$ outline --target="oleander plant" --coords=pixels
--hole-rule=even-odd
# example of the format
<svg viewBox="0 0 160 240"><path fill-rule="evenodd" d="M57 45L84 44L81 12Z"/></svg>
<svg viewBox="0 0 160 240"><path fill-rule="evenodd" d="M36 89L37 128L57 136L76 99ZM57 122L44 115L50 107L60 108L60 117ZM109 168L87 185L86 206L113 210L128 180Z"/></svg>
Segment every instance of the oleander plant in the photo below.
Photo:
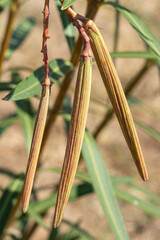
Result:
<svg viewBox="0 0 160 240"><path fill-rule="evenodd" d="M0 0L0 16L2 20L0 34L1 47L0 52L0 83L1 105L0 134L1 138L0 189L0 239L15 239L19 240L36 239L60 240L89 239L114 239L118 240L139 239L159 239L158 228L160 221L160 198L158 194L159 152L160 132L158 128L158 122L160 118L158 101L159 95L158 83L160 64L160 43L158 36L158 0L141 2L114 0L44 0L40 2L32 2L28 0ZM157 15L152 17L153 8Z"/></svg>

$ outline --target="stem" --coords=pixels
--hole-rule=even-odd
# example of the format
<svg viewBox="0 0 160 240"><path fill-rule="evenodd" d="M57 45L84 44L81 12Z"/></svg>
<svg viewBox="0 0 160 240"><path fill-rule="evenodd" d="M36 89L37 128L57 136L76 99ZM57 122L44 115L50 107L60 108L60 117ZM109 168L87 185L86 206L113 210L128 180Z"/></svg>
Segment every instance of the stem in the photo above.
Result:
<svg viewBox="0 0 160 240"><path fill-rule="evenodd" d="M4 60L5 58L6 51L8 48L10 41L12 33L13 25L15 19L19 4L19 0L13 0L11 6L10 5L10 10L8 18L8 20L4 36L2 43L0 57L0 73L1 75Z"/></svg>
<svg viewBox="0 0 160 240"><path fill-rule="evenodd" d="M126 86L124 91L126 96L127 98L131 92L137 85L140 81L144 75L150 68L150 67L154 65L154 61L150 60L147 60L143 67L142 68L133 79L132 78ZM97 138L100 133L102 130L108 123L112 118L114 114L114 112L113 108L109 108L104 118L98 126L94 133L93 134L94 138Z"/></svg>
<svg viewBox="0 0 160 240"><path fill-rule="evenodd" d="M20 192L18 196L17 201L14 207L11 212L10 216L5 226L5 230L4 228L1 238L0 236L0 240L3 240L9 227L11 226L15 218L16 212L17 214L17 210L18 210L21 203L22 197L22 192Z"/></svg>
<svg viewBox="0 0 160 240"><path fill-rule="evenodd" d="M116 14L115 19L115 25L114 40L113 51L116 52L117 50L118 43L119 33L119 29L120 21L119 23L120 17L120 15L118 11L116 11L115 14ZM119 0L116 0L116 4L119 4ZM116 60L115 58L114 61L114 65L116 61Z"/></svg>
<svg viewBox="0 0 160 240"><path fill-rule="evenodd" d="M74 68L67 73L63 81L57 97L52 107L48 117L44 135L41 148L40 155L41 156L46 145L47 140L50 133L51 128L53 125L55 121L57 114L60 110L63 103L63 101L70 85L73 75L75 71L75 68L78 64L81 53L82 45L82 40L80 36L79 37L74 48L70 61L71 61L74 67ZM90 19L94 19L96 15L99 8L99 6L95 0L93 3L90 1L89 0L86 12L85 17Z"/></svg>
<svg viewBox="0 0 160 240"><path fill-rule="evenodd" d="M45 76L44 81L42 85L49 86L51 86L51 83L49 75L49 62L48 58L47 43L47 39L50 38L49 31L48 31L49 15L50 14L49 9L49 0L45 0L44 9L42 13L43 13L43 35L42 48L41 52L43 53L43 61L45 66L44 67Z"/></svg>

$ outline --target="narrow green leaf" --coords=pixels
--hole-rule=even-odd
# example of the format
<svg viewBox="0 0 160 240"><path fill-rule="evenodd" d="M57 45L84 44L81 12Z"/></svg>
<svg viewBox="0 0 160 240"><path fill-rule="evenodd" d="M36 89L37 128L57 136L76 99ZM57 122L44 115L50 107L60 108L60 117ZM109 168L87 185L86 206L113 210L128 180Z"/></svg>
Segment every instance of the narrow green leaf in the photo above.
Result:
<svg viewBox="0 0 160 240"><path fill-rule="evenodd" d="M140 58L151 59L155 59L155 55L150 51L127 51L125 52L111 52L111 57L114 58Z"/></svg>
<svg viewBox="0 0 160 240"><path fill-rule="evenodd" d="M58 228L54 229L56 228L52 228L52 229L49 236L48 240L60 240L59 237L59 233Z"/></svg>
<svg viewBox="0 0 160 240"><path fill-rule="evenodd" d="M45 223L44 222L43 218L38 214L39 213L34 212L33 208L32 210L29 209L27 214L28 214L31 216L32 216L32 217L38 224L39 225L42 227L44 227L44 228L49 230ZM29 214L30 210L31 212L31 214Z"/></svg>
<svg viewBox="0 0 160 240"><path fill-rule="evenodd" d="M65 122L67 134L68 135L70 123L70 120L72 108L70 102L70 100L68 96L66 96L63 102L62 110L65 114L65 116L62 116L65 118ZM69 120L69 122L66 118L66 114L68 114Z"/></svg>
<svg viewBox="0 0 160 240"><path fill-rule="evenodd" d="M153 127L150 127L143 123L136 120L134 120L135 124L145 131L149 135L159 142L160 142L160 133L152 128Z"/></svg>
<svg viewBox="0 0 160 240"><path fill-rule="evenodd" d="M147 201L141 199L129 193L128 193L125 191L115 188L115 190L116 196L120 198L121 199L122 199L127 202L130 203L138 208L139 208L148 214L153 216L156 217L160 218L160 208L155 205L152 204Z"/></svg>
<svg viewBox="0 0 160 240"><path fill-rule="evenodd" d="M82 172L76 172L75 178L76 177L78 179L83 181L87 183L91 183L91 179L90 179L89 175ZM45 171L52 171L57 173L61 173L62 169L63 168L55 167L53 168L40 168L38 171L38 173Z"/></svg>
<svg viewBox="0 0 160 240"><path fill-rule="evenodd" d="M59 0L55 0L56 2L56 3L59 13L62 23L64 31L64 34L68 43L69 48L72 53L74 47L75 41L76 32L75 28L72 23L70 19L66 13L62 11L61 10L61 4Z"/></svg>
<svg viewBox="0 0 160 240"><path fill-rule="evenodd" d="M37 202L35 203L30 203L28 210L29 210L28 213L30 215L32 215L32 208L33 210L33 211L40 214L45 212L51 207L55 206L56 202L57 193L55 193L45 199ZM73 186L71 192L69 199L69 201L74 201L78 198L85 195L90 193L93 192L93 189L91 185L86 183L85 184L81 184L77 186Z"/></svg>
<svg viewBox="0 0 160 240"><path fill-rule="evenodd" d="M130 188L133 188L137 190L141 193L143 193L146 197L152 201L160 204L160 197L159 196L144 188L135 184L130 182L130 183L127 184L126 182L126 185L129 185Z"/></svg>
<svg viewBox="0 0 160 240"><path fill-rule="evenodd" d="M112 230L112 231L116 238L118 240L123 239L121 240L129 239L128 235L126 231L125 227L119 208L115 197L113 188L110 177L107 171L103 161L96 143L91 135L87 132L86 132L84 137L82 150L82 154L86 163L89 174L92 180L92 183L98 198L100 202L103 209L105 215Z"/></svg>
<svg viewBox="0 0 160 240"><path fill-rule="evenodd" d="M31 18L27 18L25 19L20 23L18 25L13 32L10 43L9 47L6 53L6 58L9 59L12 55L15 50L21 45L31 31L33 27L35 24L35 19Z"/></svg>
<svg viewBox="0 0 160 240"><path fill-rule="evenodd" d="M9 91L16 87L16 84L12 82L0 82L0 91Z"/></svg>
<svg viewBox="0 0 160 240"><path fill-rule="evenodd" d="M69 221L63 220L63 222L70 226L73 231L74 229L74 232L77 232L79 236L83 239L90 240L94 240L94 238L87 233L87 232L83 230L77 225L70 223Z"/></svg>
<svg viewBox="0 0 160 240"><path fill-rule="evenodd" d="M8 176L9 177L13 178L18 177L16 176L18 175L13 172L5 168L0 168L0 170L1 176L3 174Z"/></svg>
<svg viewBox="0 0 160 240"><path fill-rule="evenodd" d="M73 3L77 1L78 0L64 0L62 6L62 8L60 9L64 10L71 6Z"/></svg>
<svg viewBox="0 0 160 240"><path fill-rule="evenodd" d="M1 0L0 3L0 13L8 6L10 5L12 1L10 0Z"/></svg>
<svg viewBox="0 0 160 240"><path fill-rule="evenodd" d="M16 104L18 116L20 120L22 127L24 133L25 139L27 150L27 151L29 154L32 138L34 126L34 113L31 104L29 100L19 100L21 101L16 101Z"/></svg>
<svg viewBox="0 0 160 240"><path fill-rule="evenodd" d="M111 2L108 2L106 3L111 5L125 17L136 31L139 35L144 41L151 50L152 50L156 57L159 62L160 60L160 43L150 30L138 16L126 8L123 7L115 3Z"/></svg>
<svg viewBox="0 0 160 240"><path fill-rule="evenodd" d="M20 192L21 192L23 184L23 181L24 175L20 175L20 176L14 179L13 180L5 190L0 200L0 236L2 236L3 232L8 221L12 212L12 208L13 209L15 205Z"/></svg>
<svg viewBox="0 0 160 240"><path fill-rule="evenodd" d="M11 73L11 81L9 82L0 82L0 91L6 91L11 90L17 86L15 85L22 81L22 79L18 73L14 68Z"/></svg>
<svg viewBox="0 0 160 240"><path fill-rule="evenodd" d="M3 99L6 100L13 100L15 101L23 99L28 98L37 94L41 91L42 87L41 85L43 81L44 77L44 73L43 71L44 65L36 70L30 75L17 85L15 89L14 89ZM55 59L57 60L52 60L49 65L50 67L50 74L51 80L53 84L57 81L68 72L68 71L72 66L73 65L69 62L63 59Z"/></svg>
<svg viewBox="0 0 160 240"><path fill-rule="evenodd" d="M14 114L7 116L7 117L0 121L0 135L1 135L6 131L4 130L8 130L6 129L11 126L14 122L18 120L18 116L15 114Z"/></svg>

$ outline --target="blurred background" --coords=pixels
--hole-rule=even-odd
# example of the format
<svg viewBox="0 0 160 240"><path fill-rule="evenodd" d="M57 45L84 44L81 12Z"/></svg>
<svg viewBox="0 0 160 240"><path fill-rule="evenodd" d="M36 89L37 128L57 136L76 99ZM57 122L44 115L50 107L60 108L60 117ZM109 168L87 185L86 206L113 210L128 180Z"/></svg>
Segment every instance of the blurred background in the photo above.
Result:
<svg viewBox="0 0 160 240"><path fill-rule="evenodd" d="M98 137L97 142L109 173L118 177L127 176L134 176L134 182L159 196L160 192L159 184L160 178L160 151L159 142L147 134L142 129L137 126L137 129L149 174L149 181L143 182L140 178L128 149L115 116L101 132ZM35 18L36 23L31 32L23 43L8 61L4 62L3 66L4 70L11 67L25 66L35 70L43 64L41 51L42 33L42 17L43 1L36 1L26 0L19 10L14 23L14 27L22 20L27 17L31 17ZM131 93L132 97L138 99L138 104L132 105L131 110L133 114L133 118L153 128L160 133L159 121L160 117L159 74L158 68L155 64L144 75L140 82ZM78 223L80 227L90 233L95 239L108 240L114 239L106 220L96 195L94 194L89 194L67 205L64 218L74 223ZM25 171L27 162L27 154L23 132L20 123L16 122L10 126L0 138L0 169L4 169L12 171L17 174ZM141 210L132 205L118 199L118 201L130 238L136 240L152 240L159 239L160 229L160 219L149 216ZM48 140L47 145L43 153L42 162L42 167L62 167L66 143L65 125L62 118L58 117L53 127ZM92 88L90 105L87 123L87 128L93 133L103 118L107 108L102 105L109 104L109 100L105 90L95 62L93 60L93 69ZM59 15L54 1L50 1L50 15L49 26L50 38L48 42L49 59L59 58L70 59L70 52L65 38L63 33L63 29ZM160 34L159 28L160 20L160 5L158 0L148 0L144 1L132 0L129 1L121 0L120 4L135 12L145 23L159 40ZM117 51L145 51L147 47L124 17L120 15L120 24ZM104 38L109 51L113 52L115 24L115 10L111 7L104 4L99 10L96 16L95 21L101 32ZM143 66L146 60L142 59L130 59L118 58L115 62L118 73L123 86L137 74ZM59 175L52 172L45 172L38 175L35 184L35 188L50 186L52 187L57 185L59 180ZM15 112L16 106L10 101L1 101L0 106L0 120ZM8 16L7 8L0 16L0 45L2 42ZM47 239L47 231L39 226L30 239ZM86 7L87 1L83 0L78 0L74 5L74 9L84 16ZM1 173L0 176L0 188L4 189L10 182L10 177ZM45 218L45 222L47 226L51 226L53 219L54 208L50 208ZM59 89L56 84L52 88L50 102L51 107L56 97ZM50 194L50 190L44 190L39 193L38 198L42 199ZM8 82L10 78L10 74L5 71L1 77L3 82ZM73 89L75 85L76 73L69 91L70 98L73 99ZM86 171L85 163L81 161L79 167L80 171ZM33 107L37 108L39 100L32 98ZM21 71L21 76L24 78L31 73L27 71ZM0 91L0 98L5 97L8 92ZM66 230L67 226L63 223L61 227L62 232ZM16 226L12 227L13 232L18 232ZM130 193L137 194L136 190L132 189ZM102 104L95 103L94 99L99 100Z"/></svg>

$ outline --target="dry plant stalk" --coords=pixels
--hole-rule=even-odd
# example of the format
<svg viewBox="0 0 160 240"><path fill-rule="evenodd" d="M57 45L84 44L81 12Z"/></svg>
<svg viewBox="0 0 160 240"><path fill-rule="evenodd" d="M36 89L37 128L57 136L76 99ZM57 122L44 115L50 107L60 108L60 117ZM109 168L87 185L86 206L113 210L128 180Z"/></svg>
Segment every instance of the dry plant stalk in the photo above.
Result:
<svg viewBox="0 0 160 240"><path fill-rule="evenodd" d="M107 48L103 39L98 29L93 21L89 20L86 24L88 34L91 40L91 47L93 52L100 72L105 86L117 117L121 127L122 131L127 143L136 165L139 172L143 180L148 180L148 175L143 156L139 141L137 134L132 117L126 98L120 81L117 73Z"/></svg>
<svg viewBox="0 0 160 240"><path fill-rule="evenodd" d="M79 70L77 78L75 93L74 98L73 106L69 131L67 142L66 150L64 160L60 181L55 211L54 220L54 228L58 227L62 219L63 215L69 196L75 175L80 155L83 139L85 128L86 123L89 104L91 84L91 53L89 39L84 30L76 20L74 23L78 29L84 41L84 48L80 60Z"/></svg>
<svg viewBox="0 0 160 240"><path fill-rule="evenodd" d="M49 37L48 29L49 11L49 0L45 0L44 8L43 13L44 18L43 25L43 39L42 48L41 52L43 53L43 60L45 64L44 68L45 76L44 82L42 84L42 92L37 114L35 124L33 135L30 152L28 162L26 173L24 186L23 191L23 198L22 209L24 214L27 211L32 188L35 174L38 161L39 154L42 140L45 127L48 109L49 98L50 92L51 82L49 76L49 64L47 50L47 40Z"/></svg>
<svg viewBox="0 0 160 240"><path fill-rule="evenodd" d="M19 0L13 0L11 4L9 13L8 20L5 32L3 42L2 40L2 45L0 55L0 73L1 75L4 59L5 61L5 57L6 51L9 45L12 33L13 26L16 15L19 5Z"/></svg>

